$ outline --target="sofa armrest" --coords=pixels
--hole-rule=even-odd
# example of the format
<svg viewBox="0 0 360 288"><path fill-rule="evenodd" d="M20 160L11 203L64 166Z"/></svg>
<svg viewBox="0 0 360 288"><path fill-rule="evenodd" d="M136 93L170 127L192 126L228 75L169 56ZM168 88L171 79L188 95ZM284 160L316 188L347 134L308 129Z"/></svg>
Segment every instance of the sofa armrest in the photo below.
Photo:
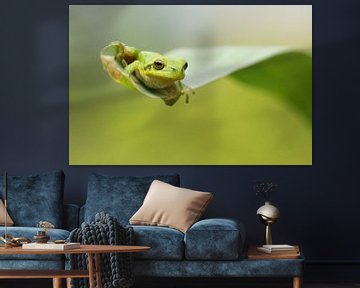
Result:
<svg viewBox="0 0 360 288"><path fill-rule="evenodd" d="M239 221L231 219L219 218L215 218L213 219L207 219L196 222L186 233L185 238L185 258L189 260L234 260L239 258L242 253L245 240L245 228Z"/></svg>
<svg viewBox="0 0 360 288"><path fill-rule="evenodd" d="M63 209L63 228L70 231L78 227L79 227L79 206L74 204L64 204Z"/></svg>

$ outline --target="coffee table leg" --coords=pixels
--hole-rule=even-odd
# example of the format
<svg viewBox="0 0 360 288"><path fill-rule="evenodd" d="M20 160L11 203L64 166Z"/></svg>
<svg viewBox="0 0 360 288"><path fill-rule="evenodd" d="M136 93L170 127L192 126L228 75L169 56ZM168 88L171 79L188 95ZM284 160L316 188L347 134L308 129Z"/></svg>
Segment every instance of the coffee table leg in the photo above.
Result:
<svg viewBox="0 0 360 288"><path fill-rule="evenodd" d="M89 288L95 288L94 277L94 265L93 258L94 254L90 253L88 253L88 263L89 279Z"/></svg>
<svg viewBox="0 0 360 288"><path fill-rule="evenodd" d="M302 280L302 278L298 276L297 277L293 277L293 288L301 288Z"/></svg>
<svg viewBox="0 0 360 288"><path fill-rule="evenodd" d="M53 278L53 288L62 288L62 279L60 278Z"/></svg>
<svg viewBox="0 0 360 288"><path fill-rule="evenodd" d="M71 288L71 278L66 278L66 284L67 286L65 287L70 288Z"/></svg>
<svg viewBox="0 0 360 288"><path fill-rule="evenodd" d="M101 255L97 253L95 256L95 262L96 276L97 284L97 288L102 288L101 270Z"/></svg>

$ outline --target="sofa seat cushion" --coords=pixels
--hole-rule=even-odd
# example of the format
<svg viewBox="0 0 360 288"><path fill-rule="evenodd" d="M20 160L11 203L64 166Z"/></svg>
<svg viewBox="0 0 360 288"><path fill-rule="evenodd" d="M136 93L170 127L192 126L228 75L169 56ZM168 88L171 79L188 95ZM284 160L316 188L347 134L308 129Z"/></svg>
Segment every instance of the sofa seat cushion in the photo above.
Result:
<svg viewBox="0 0 360 288"><path fill-rule="evenodd" d="M151 226L132 226L134 230L134 245L148 246L152 247L148 252L134 253L135 259L167 260L182 260L184 257L184 234L181 232L175 229L165 227Z"/></svg>
<svg viewBox="0 0 360 288"><path fill-rule="evenodd" d="M25 254L21 255L12 255L0 255L0 260L60 260L64 259L64 255L48 255L46 254L42 255L28 254L30 255ZM41 229L36 227L18 227L7 227L7 233L15 237L24 237L32 240L34 235ZM50 237L50 241L67 239L70 233L69 231L61 229L50 229L46 232ZM0 235L4 235L5 231L4 227L0 227Z"/></svg>
<svg viewBox="0 0 360 288"><path fill-rule="evenodd" d="M179 186L180 179L178 174L166 175L137 177L131 176L109 176L97 174L94 173L89 176L87 197L84 207L84 221L89 222L93 221L96 213L105 212L115 217L121 225L125 226L129 224L129 220L134 213L140 208L151 184L156 179L177 186Z"/></svg>
<svg viewBox="0 0 360 288"><path fill-rule="evenodd" d="M245 231L242 224L232 219L223 219L220 218L216 219L210 219L202 220L194 224L187 232L185 236L185 258L188 260L234 260L238 259L242 251L245 238Z"/></svg>

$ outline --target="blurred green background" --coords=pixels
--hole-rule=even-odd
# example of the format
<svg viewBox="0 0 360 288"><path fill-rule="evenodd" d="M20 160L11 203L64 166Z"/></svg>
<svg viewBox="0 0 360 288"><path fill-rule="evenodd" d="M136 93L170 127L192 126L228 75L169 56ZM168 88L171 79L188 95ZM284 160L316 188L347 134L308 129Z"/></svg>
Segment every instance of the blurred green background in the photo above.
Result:
<svg viewBox="0 0 360 288"><path fill-rule="evenodd" d="M297 52L282 54L248 67L196 90L188 105L183 97L172 107L166 106L162 100L150 98L113 82L103 69L99 57L100 50L110 42L118 40L142 50L154 51L162 53L180 47L195 47L225 45L286 45L298 50L311 51L311 6L302 5L246 6L174 6L143 6L139 5L125 6L71 5L69 9L69 62L70 68L69 159L69 165L283 165L311 165L312 158L312 65L310 56Z"/></svg>

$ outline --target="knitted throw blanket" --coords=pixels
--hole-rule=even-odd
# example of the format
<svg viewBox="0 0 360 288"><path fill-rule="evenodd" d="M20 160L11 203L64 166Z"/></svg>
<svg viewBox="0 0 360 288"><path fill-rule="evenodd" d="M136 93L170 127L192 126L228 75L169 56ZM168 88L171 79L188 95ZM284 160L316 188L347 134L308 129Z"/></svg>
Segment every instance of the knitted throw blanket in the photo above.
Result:
<svg viewBox="0 0 360 288"><path fill-rule="evenodd" d="M70 233L69 240L72 242L80 242L81 244L114 245L133 245L133 231L132 227L125 228L120 225L115 218L103 212L96 214L94 222L88 223L85 222L81 224L81 228L76 228ZM132 253L111 253L107 254L101 254L101 268L102 288L128 288L134 285L133 264L133 257ZM70 268L77 270L86 270L88 261L87 255L81 254L71 254L67 256L70 261ZM80 279L73 279L71 283L71 288L89 288L88 279L78 278Z"/></svg>

